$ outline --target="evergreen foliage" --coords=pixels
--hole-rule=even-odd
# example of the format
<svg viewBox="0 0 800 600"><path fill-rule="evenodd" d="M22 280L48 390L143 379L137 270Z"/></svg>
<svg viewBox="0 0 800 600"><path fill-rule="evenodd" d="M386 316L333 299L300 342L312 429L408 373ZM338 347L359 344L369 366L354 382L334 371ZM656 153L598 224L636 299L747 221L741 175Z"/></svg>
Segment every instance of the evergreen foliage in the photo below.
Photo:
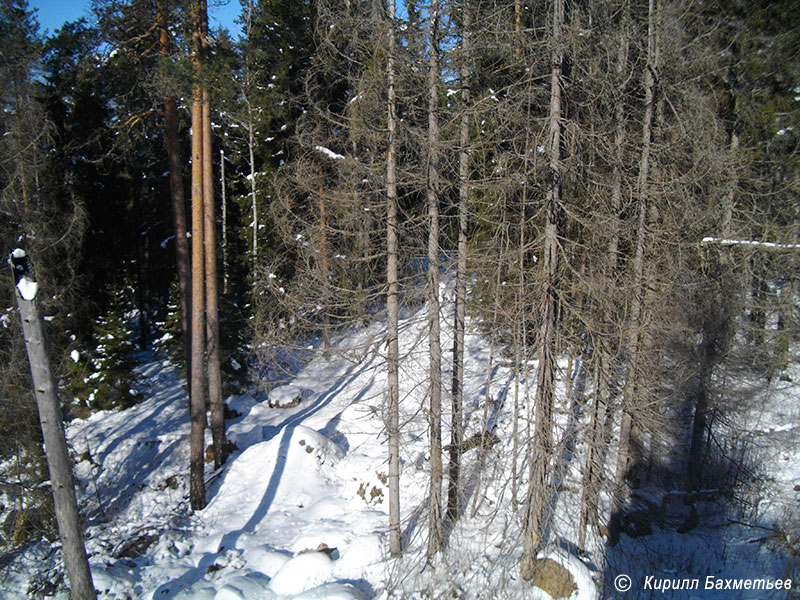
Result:
<svg viewBox="0 0 800 600"><path fill-rule="evenodd" d="M87 351L83 354L76 350L70 351L71 375L66 391L72 396L75 414L86 416L88 411L79 409L83 406L91 411L125 408L135 403L140 394L135 388L136 378L131 371L136 364L134 353L137 347L139 320L134 300L135 289L129 283L113 290L111 300L107 309L95 322Z"/></svg>

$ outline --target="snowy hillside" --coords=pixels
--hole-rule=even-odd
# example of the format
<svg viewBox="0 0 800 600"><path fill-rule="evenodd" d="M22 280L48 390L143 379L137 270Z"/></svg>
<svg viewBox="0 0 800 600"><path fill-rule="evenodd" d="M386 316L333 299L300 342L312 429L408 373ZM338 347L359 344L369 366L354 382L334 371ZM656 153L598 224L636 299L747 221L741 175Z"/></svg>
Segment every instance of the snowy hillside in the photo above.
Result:
<svg viewBox="0 0 800 600"><path fill-rule="evenodd" d="M401 460L401 505L406 554L397 560L387 558L386 452L382 410L386 379L384 331L380 323L339 337L329 360L310 350L293 377L256 399L249 395L227 398L228 407L238 415L228 419L228 437L239 446L219 473L207 465L208 506L191 515L188 508L188 408L185 388L173 365L152 355L141 355L145 401L125 411L98 413L68 425L83 513L89 522L87 544L95 585L102 598L290 599L446 598L550 598L518 577L522 510L513 510L513 494L520 503L527 487L525 477L513 482L512 415L515 389L524 404L525 382L515 385L513 369L496 349L487 404L486 391L490 347L472 325L467 336L465 402L468 436L489 429L501 440L486 452L475 448L465 454L466 499L462 517L446 537L446 550L433 565L425 563L428 444L425 412L427 382L424 313L411 314L401 321ZM675 523L662 523L649 537L623 538L621 545L608 554L598 539L594 551L579 557L575 545L583 450L568 443L588 416L564 399L563 380L555 434L561 442L560 479L550 531L549 556L569 569L576 585L572 598L631 597L765 598L765 594L732 596L714 591L660 593L642 589L646 577L792 577L797 567L764 533L728 520L715 503L701 508L703 525L686 534L675 533ZM784 493L770 518L787 519L786 507L797 506L793 486L800 482L793 428L800 423L796 391L786 386L764 400L777 406L757 428L767 449L773 433L781 435L780 453L773 457L774 485ZM44 597L55 592L48 583L60 578L59 553L39 543L4 561L0 584L2 598ZM635 586L630 595L617 595L611 583L620 572L630 575ZM526 472L522 447L516 473ZM452 343L444 332L443 348ZM530 425L521 418L520 430Z"/></svg>

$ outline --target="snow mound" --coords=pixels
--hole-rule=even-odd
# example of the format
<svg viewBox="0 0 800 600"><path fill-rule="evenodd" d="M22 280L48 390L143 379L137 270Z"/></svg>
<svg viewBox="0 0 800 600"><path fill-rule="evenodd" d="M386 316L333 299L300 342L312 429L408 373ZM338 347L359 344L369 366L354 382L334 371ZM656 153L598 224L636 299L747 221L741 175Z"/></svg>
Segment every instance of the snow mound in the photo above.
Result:
<svg viewBox="0 0 800 600"><path fill-rule="evenodd" d="M279 408L291 408L299 405L313 394L313 390L295 385L289 384L274 388L268 393L268 402L270 407Z"/></svg>
<svg viewBox="0 0 800 600"><path fill-rule="evenodd" d="M295 596L294 600L360 600L364 597L356 588L349 584L335 583L330 583L319 586Z"/></svg>
<svg viewBox="0 0 800 600"><path fill-rule="evenodd" d="M330 578L333 572L333 563L328 555L322 552L307 552L299 555L286 562L275 575L270 583L271 590L280 595L295 595L303 593L324 583Z"/></svg>
<svg viewBox="0 0 800 600"><path fill-rule="evenodd" d="M271 578L277 573L280 569L291 557L283 553L272 550L265 546L257 546L247 550L242 554L242 558L250 569L254 571L260 572Z"/></svg>
<svg viewBox="0 0 800 600"><path fill-rule="evenodd" d="M360 535L352 540L335 564L335 573L342 578L354 579L362 577L368 573L368 569L384 560L383 551L384 545L380 535L376 534Z"/></svg>
<svg viewBox="0 0 800 600"><path fill-rule="evenodd" d="M214 600L246 600L249 598L258 598L264 600L268 600L274 597L274 593L269 589L267 581L252 577L242 576L236 576L227 580L225 584L219 588L214 597Z"/></svg>
<svg viewBox="0 0 800 600"><path fill-rule="evenodd" d="M255 444L246 449L232 464L217 494L202 513L209 532L228 532L235 530L251 533L255 531L270 511L278 507L301 507L308 506L321 496L335 496L338 491L334 483L327 478L326 468L334 465L342 456L341 450L325 436L310 427L298 425L284 430L269 440Z"/></svg>

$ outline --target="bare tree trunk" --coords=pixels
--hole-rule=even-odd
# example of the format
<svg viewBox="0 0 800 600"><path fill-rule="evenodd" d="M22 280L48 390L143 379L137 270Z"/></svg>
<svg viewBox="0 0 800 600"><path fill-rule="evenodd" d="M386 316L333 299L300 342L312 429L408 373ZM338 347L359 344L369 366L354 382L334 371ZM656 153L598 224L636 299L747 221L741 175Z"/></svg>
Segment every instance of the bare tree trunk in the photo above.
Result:
<svg viewBox="0 0 800 600"><path fill-rule="evenodd" d="M71 597L76 600L93 600L96 596L81 531L71 465L66 442L60 404L48 354L47 342L36 300L36 282L29 270L25 253L15 249L10 259L18 285L15 290L31 371L51 483L55 511L64 560L71 590Z"/></svg>
<svg viewBox="0 0 800 600"><path fill-rule="evenodd" d="M452 388L451 393L452 419L448 474L447 518L452 521L458 520L460 505L460 484L461 446L463 439L463 417L462 412L464 376L464 349L466 302L467 239L469 189L469 162L470 158L469 137L469 108L470 98L469 81L471 65L470 48L470 13L469 2L464 2L462 6L460 70L462 110L459 132L459 182L458 237L455 295Z"/></svg>
<svg viewBox="0 0 800 600"><path fill-rule="evenodd" d="M492 318L491 322L490 347L487 367L485 389L485 402L483 424L485 429L488 420L486 416L489 404L494 402L492 395L492 378L495 362L495 352L497 344L498 321L500 308L501 275L503 271L502 258L496 264ZM513 444L512 451L512 505L516 513L517 501L517 460L518 446L517 433L518 421L517 417L518 407L519 359L517 365L515 382L514 415L512 437ZM482 486L483 470L485 459L485 450L483 444L479 449L479 457L470 518L474 518L480 505L480 501L483 497L480 491ZM500 228L502 235L502 257L506 256L509 252L508 220L505 199L503 205L503 217ZM519 358L518 332L520 327L514 327L514 346L515 356ZM482 434L488 433L484 428Z"/></svg>
<svg viewBox="0 0 800 600"><path fill-rule="evenodd" d="M430 409L429 413L431 472L430 479L428 560L432 558L442 547L442 479L443 475L441 429L441 358L439 304L439 230L438 153L439 136L438 125L438 81L439 77L438 36L438 0L431 0L429 7L429 61L428 84L429 99L428 106L428 162L426 191L427 195L429 228L428 233L428 307L429 353Z"/></svg>
<svg viewBox="0 0 800 600"><path fill-rule="evenodd" d="M548 142L549 172L546 197L547 219L545 226L542 267L544 278L542 301L542 314L539 335L540 351L535 399L535 425L532 456L529 465L530 477L524 524L523 552L520 568L522 577L527 580L533 576L536 563L536 556L542 542L545 524L545 510L548 497L547 469L552 451L552 413L554 401L558 288L558 225L561 209L561 174L560 153L562 100L561 73L563 58L561 31L564 19L564 0L555 0L553 4L551 89Z"/></svg>
<svg viewBox="0 0 800 600"><path fill-rule="evenodd" d="M729 184L729 188L725 198L722 221L720 230L722 239L729 239L731 236L731 226L733 218L733 210L735 202L736 189L738 184L738 175L735 168L731 167L729 174L730 179ZM735 125L730 135L729 152L729 160L734 164L739 146L739 135ZM734 115L737 109L734 106Z"/></svg>
<svg viewBox="0 0 800 600"><path fill-rule="evenodd" d="M611 519L609 526L609 544L613 546L618 540L621 516L626 496L626 479L635 475L638 468L636 452L638 445L630 433L636 429L633 422L637 406L638 381L641 323L644 289L644 250L647 231L649 163L655 98L656 43L655 38L655 0L649 0L648 59L645 69L645 109L642 132L642 145L636 191L638 206L635 249L632 261L632 288L628 330L625 342L626 375L623 390L623 409L616 469Z"/></svg>
<svg viewBox="0 0 800 600"><path fill-rule="evenodd" d="M213 172L210 106L208 91L203 88L203 202L204 224L205 269L206 347L206 355L208 374L208 398L210 413L210 423L213 443L215 468L219 468L225 461L227 452L222 391L218 297L215 216L213 184Z"/></svg>
<svg viewBox="0 0 800 600"><path fill-rule="evenodd" d="M205 505L204 458L204 433L206 421L205 385L204 376L205 326L204 233L203 176L203 93L200 79L201 59L201 14L205 14L205 0L198 0L193 7L192 22L192 43L194 55L193 60L196 80L193 85L191 114L192 122L191 146L192 150L192 329L191 343L190 422L190 502L193 510L201 510Z"/></svg>
<svg viewBox="0 0 800 600"><path fill-rule="evenodd" d="M254 127L252 119L252 110L248 101L248 146L249 152L251 208L252 216L252 251L254 267L258 254L258 214L256 198L256 176L255 167L254 148L255 144L254 139Z"/></svg>
<svg viewBox="0 0 800 600"><path fill-rule="evenodd" d="M325 199L322 187L322 165L319 166L320 187L318 191L318 203L320 223L320 237L319 258L318 262L319 270L320 283L322 287L323 299L322 305L323 315L323 346L324 356L327 357L331 346L330 331L329 300L330 302L329 279L328 246L327 234L328 236L328 224Z"/></svg>
<svg viewBox="0 0 800 600"><path fill-rule="evenodd" d="M255 272L255 268L258 251L258 235L259 225L256 195L255 147L255 139L253 109L249 96L245 93L244 98L247 108L248 120L247 124L250 179L251 211L252 213L252 260L253 272ZM249 39L252 30L253 4L252 0L248 0L245 26L246 30L246 35ZM248 91L251 84L251 73L248 61L244 67L245 72L246 88Z"/></svg>
<svg viewBox="0 0 800 600"><path fill-rule="evenodd" d="M781 283L778 308L777 333L775 356L773 363L773 370L780 372L785 371L789 364L790 357L789 352L792 339L792 332L796 331L794 313L796 304L795 295L795 279L789 274L798 272L795 264L787 270L787 276ZM792 235L793 243L797 243L797 237L796 233Z"/></svg>
<svg viewBox="0 0 800 600"><path fill-rule="evenodd" d="M611 213L611 227L607 254L608 264L606 275L607 286L613 285L613 278L617 269L619 240L619 217L622 204L622 173L624 166L624 147L626 119L625 115L624 82L627 72L629 45L627 29L627 19L625 14L623 27L620 36L617 58L617 85L621 88L616 104L614 154L614 163L612 173Z"/></svg>
<svg viewBox="0 0 800 600"><path fill-rule="evenodd" d="M586 533L589 523L597 523L597 498L599 487L602 450L604 422L606 413L608 393L606 375L603 371L603 357L602 353L596 365L594 379L595 385L589 433L589 439L587 443L587 455L583 477L583 485L581 501L578 548L586 550Z"/></svg>
<svg viewBox="0 0 800 600"><path fill-rule="evenodd" d="M388 144L386 174L387 200L387 366L388 370L387 399L387 427L389 458L389 538L390 554L396 557L402 553L402 543L400 525L399 481L400 477L399 444L399 356L398 333L399 314L398 299L399 284L398 277L398 205L396 163L396 112L394 80L395 40L395 0L388 0L388 6L387 109Z"/></svg>
<svg viewBox="0 0 800 600"><path fill-rule="evenodd" d="M706 447L705 440L711 403L712 382L711 377L720 352L725 343L722 329L733 316L730 288L726 289L726 283L734 277L735 269L729 253L721 253L719 265L713 267L705 279L715 283L713 305L704 309L701 321L701 341L698 353L698 383L695 400L691 442L687 468L687 486L690 491L695 491L701 488L701 478ZM730 239L736 188L738 183L738 175L733 165L729 170L730 181L724 199L719 234L722 239ZM728 152L731 165L735 164L739 141L739 137L735 125L731 130ZM734 101L733 113L736 118L736 102Z"/></svg>
<svg viewBox="0 0 800 600"><path fill-rule="evenodd" d="M692 433L687 474L689 491L696 491L700 489L703 458L703 454L705 447L704 440L708 419L711 370L715 359L714 345L715 345L714 333L710 331L708 322L703 324L702 339L698 358L699 362L698 387L695 397L695 407L692 428Z"/></svg>
<svg viewBox="0 0 800 600"><path fill-rule="evenodd" d="M529 398L529 372L527 342L527 325L526 312L523 299L525 295L526 283L526 272L525 267L528 190L526 177L522 183L520 210L518 232L517 274L518 278L514 312L515 318L513 341L514 345L515 367L514 410L512 424L512 506L516 514L520 506L519 497L519 486L521 475L518 468L519 446L519 422L521 405L526 408ZM530 135L526 132L524 149L526 157L524 163L526 176L529 171L528 159L530 148ZM520 367L524 363L525 393L521 404L519 386L522 374ZM504 228L507 221L506 212L504 206ZM501 285L499 267L497 285ZM506 234L506 246L510 242L508 234ZM526 436L528 447L530 444L530 435ZM530 421L528 419L528 434Z"/></svg>
<svg viewBox="0 0 800 600"><path fill-rule="evenodd" d="M181 319L181 329L183 341L185 366L187 371L187 380L191 381L191 333L190 329L191 313L190 293L191 279L189 247L187 239L187 228L183 176L183 168L180 149L177 104L174 96L169 96L164 103L164 128L169 170L169 178L175 239L176 264L178 273ZM160 52L162 59L167 59L169 48L169 38L166 14L162 3L157 4L157 17L159 29Z"/></svg>
<svg viewBox="0 0 800 600"><path fill-rule="evenodd" d="M223 296L228 293L228 281L229 277L228 270L227 245L227 211L226 196L225 159L224 150L220 148L220 180L222 224L222 243L221 243L223 258L222 256L223 276Z"/></svg>
<svg viewBox="0 0 800 600"><path fill-rule="evenodd" d="M597 356L594 380L595 386L586 462L584 472L579 531L579 548L585 548L586 529L590 523L597 523L597 498L601 482L601 467L600 460L603 455L606 438L604 427L610 401L609 372L614 361L611 351L602 343L595 349ZM622 204L622 171L624 164L625 116L624 89L627 76L629 44L627 7L623 7L617 52L616 77L617 92L615 116L614 161L612 171L612 181L609 238L603 275L606 299L613 298L618 262L619 234L619 217ZM610 312L604 305L599 309L604 315ZM616 345L611 336L611 344ZM610 315L605 319L610 320Z"/></svg>

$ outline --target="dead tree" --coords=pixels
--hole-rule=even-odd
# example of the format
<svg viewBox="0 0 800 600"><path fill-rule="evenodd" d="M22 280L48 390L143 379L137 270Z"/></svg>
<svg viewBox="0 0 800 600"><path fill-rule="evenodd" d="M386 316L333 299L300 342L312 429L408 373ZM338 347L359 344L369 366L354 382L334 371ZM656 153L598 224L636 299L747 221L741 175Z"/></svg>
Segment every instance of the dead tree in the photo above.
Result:
<svg viewBox="0 0 800 600"><path fill-rule="evenodd" d="M454 318L453 367L451 399L452 411L451 436L448 469L448 481L447 518L451 521L457 520L460 508L460 487L459 483L463 434L464 337L465 331L466 300L467 234L469 191L469 163L470 159L469 136L469 113L470 95L469 82L471 65L470 60L470 12L469 3L465 2L462 6L461 39L461 52L459 70L461 89L462 110L459 128L459 167L458 184L459 190L458 213L458 232Z"/></svg>
<svg viewBox="0 0 800 600"><path fill-rule="evenodd" d="M623 400L613 499L608 541L613 547L617 542L628 479L636 477L640 461L640 448L637 440L635 423L640 365L642 317L645 289L645 249L647 233L647 218L649 206L649 189L651 141L654 116L656 82L655 75L657 67L656 7L655 0L650 0L648 15L648 40L647 63L645 69L645 109L642 124L642 144L636 188L637 204L636 239L632 265L632 289L627 332L625 341L626 373L623 391Z"/></svg>
<svg viewBox="0 0 800 600"><path fill-rule="evenodd" d="M553 45L551 69L549 128L546 150L549 161L549 169L546 196L546 217L542 266L544 279L542 294L542 314L539 334L540 352L535 400L535 428L533 442L533 454L529 463L529 489L527 497L524 524L523 552L520 567L522 577L527 580L532 579L536 566L536 556L542 543L545 521L545 513L548 496L547 475L548 465L552 451L552 415L555 391L556 335L558 291L558 226L562 209L561 192L562 169L560 155L562 119L562 71L563 53L561 36L565 10L563 0L554 0L553 5L551 39Z"/></svg>
<svg viewBox="0 0 800 600"><path fill-rule="evenodd" d="M583 483L581 502L578 544L580 548L585 548L587 527L591 524L598 525L598 494L602 479L602 466L607 436L604 429L611 398L612 383L609 371L614 369L616 361L614 355L618 345L615 335L607 335L608 341L600 340L596 348L595 383ZM620 228L619 219L623 196L623 177L626 116L624 99L628 74L629 50L629 20L628 7L624 7L620 15L614 78L614 140L607 242L602 274L602 282L605 298L613 298L618 269ZM600 309L602 322L613 322L612 311L604 302Z"/></svg>
<svg viewBox="0 0 800 600"><path fill-rule="evenodd" d="M387 265L386 269L387 297L387 363L388 371L386 428L388 436L389 462L389 537L390 555L399 556L402 551L400 524L399 489L400 466L399 453L399 350L398 339L399 317L398 294L399 289L398 266L398 201L396 165L396 117L395 77L395 0L389 0L387 25L388 47L386 71L387 75L387 114L388 148L386 155L387 243Z"/></svg>
<svg viewBox="0 0 800 600"><path fill-rule="evenodd" d="M19 248L12 252L10 259L16 282L15 295L20 315L29 360L50 477L56 517L65 565L70 585L72 598L76 600L92 600L96 597L82 536L70 460L67 447L60 404L48 354L46 337L36 302L37 284L25 252Z"/></svg>
<svg viewBox="0 0 800 600"><path fill-rule="evenodd" d="M439 133L438 112L439 50L438 29L439 9L438 0L431 0L429 7L429 41L428 98L427 180L426 191L428 207L428 317L429 339L430 407L429 417L431 469L430 482L428 559L432 558L442 547L442 518L441 509L443 468L442 463L441 418L441 355L439 301L439 191L438 155Z"/></svg>

